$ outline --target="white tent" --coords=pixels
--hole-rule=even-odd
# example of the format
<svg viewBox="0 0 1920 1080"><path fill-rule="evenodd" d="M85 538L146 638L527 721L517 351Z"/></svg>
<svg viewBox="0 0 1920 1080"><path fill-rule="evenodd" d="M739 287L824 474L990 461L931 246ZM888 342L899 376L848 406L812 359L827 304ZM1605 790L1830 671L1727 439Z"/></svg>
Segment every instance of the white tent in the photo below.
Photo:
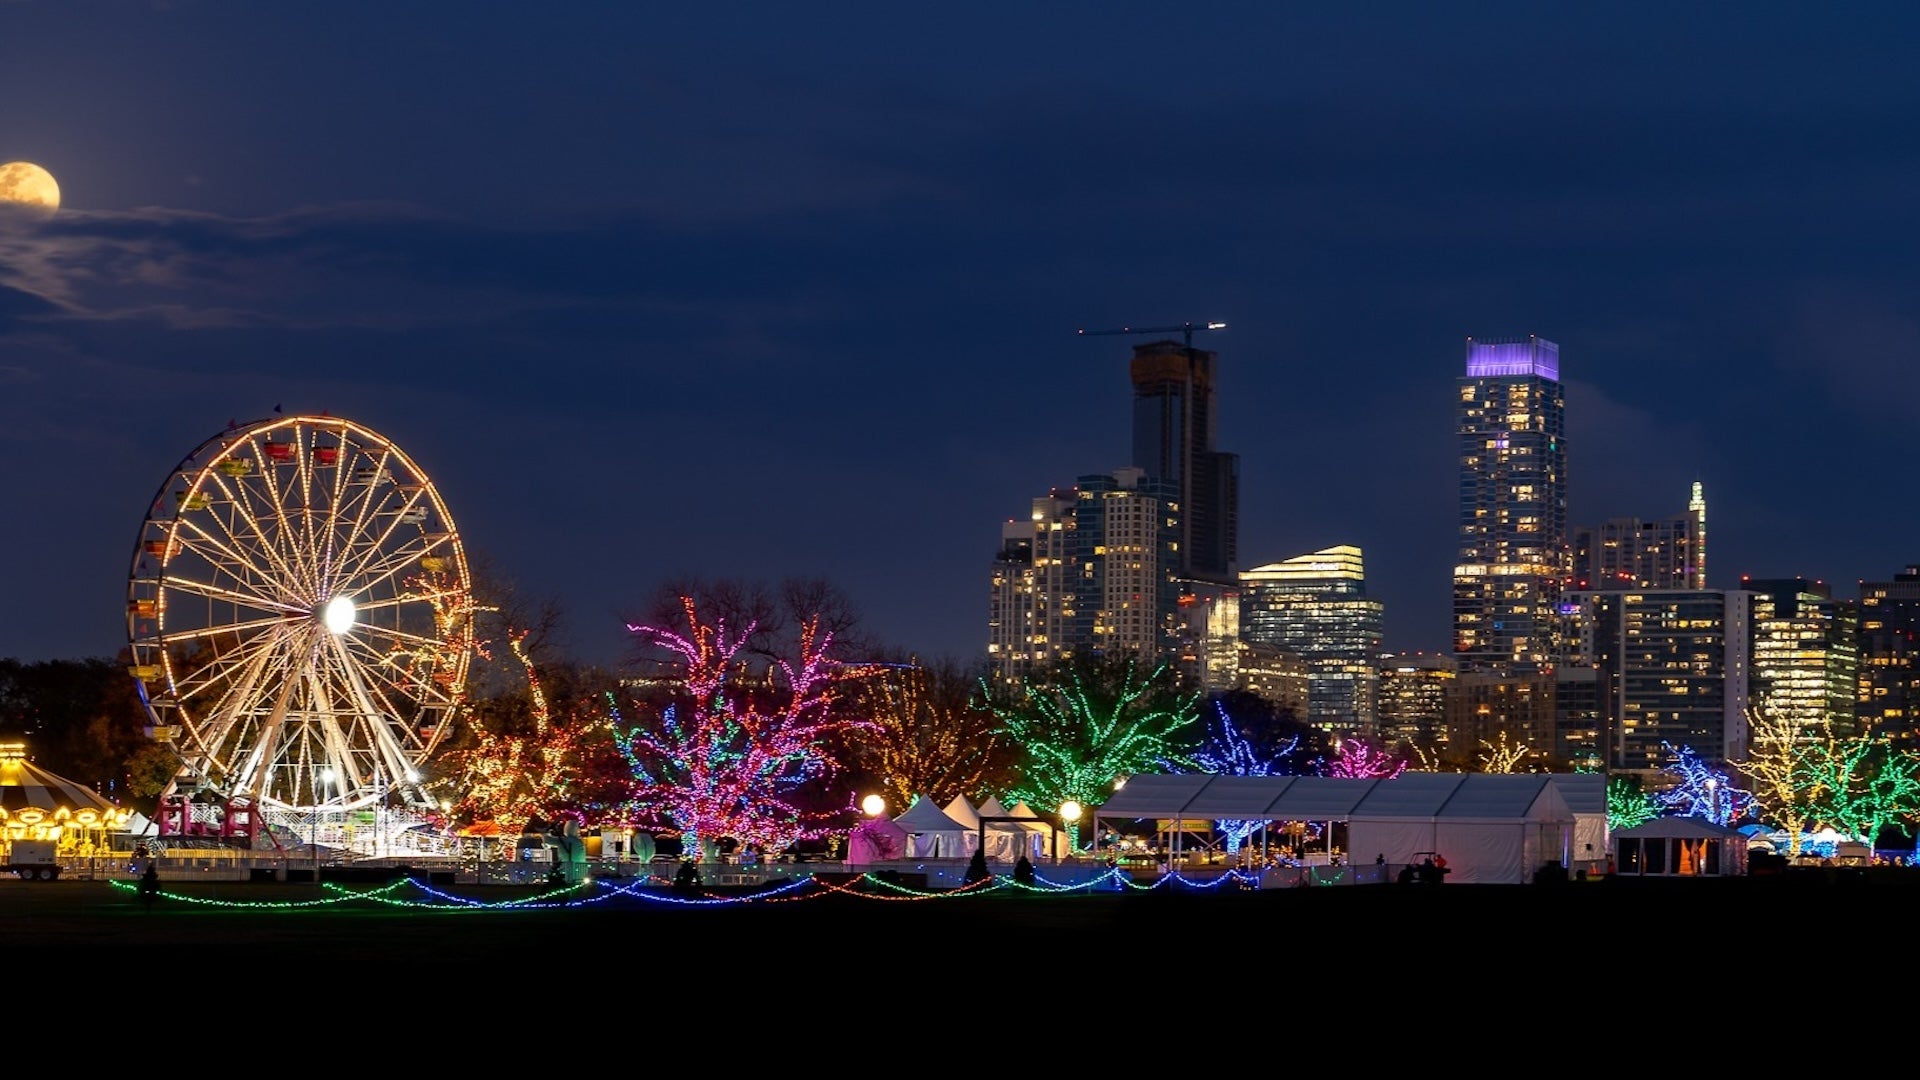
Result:
<svg viewBox="0 0 1920 1080"><path fill-rule="evenodd" d="M1748 836L1736 828L1720 826L1696 816L1656 817L1640 825L1612 832L1617 874L1632 876L1739 876L1747 872Z"/></svg>
<svg viewBox="0 0 1920 1080"><path fill-rule="evenodd" d="M1391 862L1406 862L1417 852L1435 851L1447 860L1449 883L1525 884L1546 863L1566 867L1575 825L1572 812L1549 773L1463 774L1409 772L1383 784L1354 808L1349 820L1350 849L1359 857L1368 852L1384 853Z"/></svg>
<svg viewBox="0 0 1920 1080"><path fill-rule="evenodd" d="M1013 816L995 796L989 796L977 809L975 817L984 827L987 857L991 860L1013 863L1023 854L1031 860L1038 857L1031 832L1019 822L984 820Z"/></svg>
<svg viewBox="0 0 1920 1080"><path fill-rule="evenodd" d="M1419 852L1434 851L1446 857L1452 882L1526 883L1547 860L1566 866L1574 828L1573 814L1551 774L1441 774L1409 772L1388 780L1305 776L1229 777L1200 774L1137 774L1093 812L1096 831L1102 821L1143 819L1205 821L1222 819L1346 823L1349 853L1355 861L1369 861L1381 854L1391 863L1404 863Z"/></svg>
<svg viewBox="0 0 1920 1080"><path fill-rule="evenodd" d="M1589 874L1597 875L1603 871L1605 861L1611 849L1606 804L1607 775L1595 773L1549 774L1566 801L1574 819L1574 832L1568 867L1572 870L1586 870Z"/></svg>
<svg viewBox="0 0 1920 1080"><path fill-rule="evenodd" d="M977 841L975 833L945 813L928 798L917 795L909 809L892 820L906 835L906 858L940 858L965 859L970 857L973 843Z"/></svg>
<svg viewBox="0 0 1920 1080"><path fill-rule="evenodd" d="M1030 833L1032 858L1036 861L1043 858L1052 859L1069 855L1069 840L1065 833L1035 812L1025 801L1016 803L1010 812L1010 816L1032 819L1017 823Z"/></svg>

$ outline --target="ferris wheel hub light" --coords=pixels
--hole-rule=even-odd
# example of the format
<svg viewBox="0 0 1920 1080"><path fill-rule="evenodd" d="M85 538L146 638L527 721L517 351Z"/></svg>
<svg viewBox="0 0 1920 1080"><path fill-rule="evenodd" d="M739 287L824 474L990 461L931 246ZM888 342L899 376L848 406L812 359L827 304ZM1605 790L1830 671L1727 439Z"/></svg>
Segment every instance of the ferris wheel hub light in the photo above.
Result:
<svg viewBox="0 0 1920 1080"><path fill-rule="evenodd" d="M355 607L351 600L344 596L335 596L324 606L322 617L325 627L332 634L341 635L351 630L355 622Z"/></svg>

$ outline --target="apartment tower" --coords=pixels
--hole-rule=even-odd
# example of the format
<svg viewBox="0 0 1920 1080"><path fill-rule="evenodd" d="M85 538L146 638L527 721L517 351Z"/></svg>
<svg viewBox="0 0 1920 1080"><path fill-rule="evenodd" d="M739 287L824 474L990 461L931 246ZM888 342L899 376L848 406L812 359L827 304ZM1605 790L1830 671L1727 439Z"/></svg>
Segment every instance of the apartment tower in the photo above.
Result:
<svg viewBox="0 0 1920 1080"><path fill-rule="evenodd" d="M1564 400L1557 344L1531 336L1516 340L1467 340L1465 375L1458 380L1459 492L1458 558L1453 573L1454 654L1462 676L1475 673L1508 677L1550 673L1556 660L1559 595L1571 578L1572 560L1568 535Z"/></svg>

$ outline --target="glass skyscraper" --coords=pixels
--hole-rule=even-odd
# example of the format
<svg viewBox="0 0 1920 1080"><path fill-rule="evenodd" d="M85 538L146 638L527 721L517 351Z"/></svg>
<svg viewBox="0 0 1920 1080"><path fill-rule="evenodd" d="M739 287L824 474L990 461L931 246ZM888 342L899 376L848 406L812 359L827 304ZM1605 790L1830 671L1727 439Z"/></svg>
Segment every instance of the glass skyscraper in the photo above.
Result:
<svg viewBox="0 0 1920 1080"><path fill-rule="evenodd" d="M1458 380L1459 492L1459 550L1453 573L1454 654L1462 674L1478 672L1508 676L1550 672L1557 661L1560 594L1572 575L1572 552L1568 537L1563 388L1559 380L1558 345L1531 335L1520 340L1466 341L1466 374Z"/></svg>
<svg viewBox="0 0 1920 1080"><path fill-rule="evenodd" d="M1242 571L1239 603L1242 641L1288 649L1305 659L1309 675L1307 722L1332 734L1378 738L1377 700L1383 611L1383 603L1366 595L1363 553L1358 547L1342 545Z"/></svg>

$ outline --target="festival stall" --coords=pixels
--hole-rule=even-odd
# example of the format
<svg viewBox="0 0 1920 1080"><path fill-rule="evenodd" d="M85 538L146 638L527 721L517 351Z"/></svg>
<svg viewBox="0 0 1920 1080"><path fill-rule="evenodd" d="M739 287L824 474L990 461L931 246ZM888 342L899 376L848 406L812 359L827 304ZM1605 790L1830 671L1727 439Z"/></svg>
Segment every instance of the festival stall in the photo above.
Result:
<svg viewBox="0 0 1920 1080"><path fill-rule="evenodd" d="M974 832L945 813L926 796L916 795L909 809L893 819L906 836L906 858L965 859L970 857L977 838Z"/></svg>
<svg viewBox="0 0 1920 1080"><path fill-rule="evenodd" d="M851 830L848 837L847 855L844 861L848 867L860 868L905 857L908 835L900 825L884 816L867 817Z"/></svg>
<svg viewBox="0 0 1920 1080"><path fill-rule="evenodd" d="M1615 873L1625 876L1741 876L1747 872L1749 837L1736 828L1721 826L1696 816L1657 817L1639 825L1612 833Z"/></svg>

